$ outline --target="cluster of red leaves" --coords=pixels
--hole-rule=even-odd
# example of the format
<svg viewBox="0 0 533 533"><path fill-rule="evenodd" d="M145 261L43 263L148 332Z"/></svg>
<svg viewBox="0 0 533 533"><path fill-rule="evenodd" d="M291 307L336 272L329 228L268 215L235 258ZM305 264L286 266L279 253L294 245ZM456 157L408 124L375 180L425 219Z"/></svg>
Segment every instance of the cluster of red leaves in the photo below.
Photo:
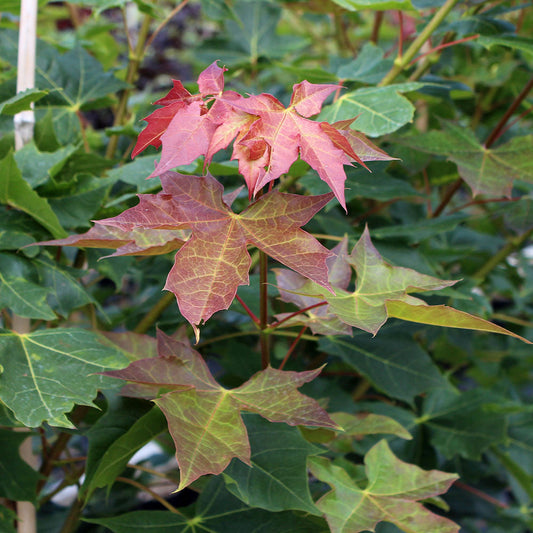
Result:
<svg viewBox="0 0 533 533"><path fill-rule="evenodd" d="M349 128L354 119L333 124L311 121L308 117L318 114L325 99L340 87L329 84L313 84L306 81L294 85L290 104L287 109L271 94L243 96L233 91L224 90L224 68L219 67L215 62L202 72L198 78L199 94L193 95L178 80L173 80L174 86L166 96L154 103L162 106L146 118L147 126L140 134L132 154L132 158L149 146L162 147L161 159L150 177L157 176L178 166L188 164L205 155L205 166L209 165L215 153L233 143L232 159L239 161L239 170L248 185L250 197L255 196L264 186L288 172L291 165L299 156L319 173L320 178L328 184L341 204L345 209L344 184L346 177L343 166L356 162L364 165L364 161L392 159L362 135Z"/></svg>

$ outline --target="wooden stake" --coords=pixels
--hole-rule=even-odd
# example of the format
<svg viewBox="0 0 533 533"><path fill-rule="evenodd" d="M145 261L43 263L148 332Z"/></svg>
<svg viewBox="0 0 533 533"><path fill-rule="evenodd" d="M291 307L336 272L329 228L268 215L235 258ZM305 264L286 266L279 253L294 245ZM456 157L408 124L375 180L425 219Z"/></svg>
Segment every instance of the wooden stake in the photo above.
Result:
<svg viewBox="0 0 533 533"><path fill-rule="evenodd" d="M37 0L22 0L21 5L19 32L17 86L17 93L34 88L35 82L36 29L37 17ZM33 110L27 110L15 115L14 119L15 139L15 149L18 150L32 140L35 121ZM36 509L32 503L19 501L17 505L17 513L18 517L17 528L18 533L33 533L37 532L36 515ZM36 458L33 453L31 443L31 438L27 438L20 447L20 456L31 466L36 467ZM30 329L30 319L13 315L13 330L19 333L28 333Z"/></svg>

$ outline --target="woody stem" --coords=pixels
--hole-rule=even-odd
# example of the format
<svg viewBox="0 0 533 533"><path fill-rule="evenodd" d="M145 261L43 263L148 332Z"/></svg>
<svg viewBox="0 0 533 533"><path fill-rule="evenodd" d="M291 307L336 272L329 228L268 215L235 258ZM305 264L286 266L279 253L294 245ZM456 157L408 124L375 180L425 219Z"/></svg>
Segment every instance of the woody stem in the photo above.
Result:
<svg viewBox="0 0 533 533"><path fill-rule="evenodd" d="M261 360L262 368L265 369L270 365L270 338L269 333L265 331L268 327L268 287L267 283L268 267L268 257L264 252L260 251L260 257L259 261L260 271L260 311L259 324L261 332L260 338L261 356Z"/></svg>

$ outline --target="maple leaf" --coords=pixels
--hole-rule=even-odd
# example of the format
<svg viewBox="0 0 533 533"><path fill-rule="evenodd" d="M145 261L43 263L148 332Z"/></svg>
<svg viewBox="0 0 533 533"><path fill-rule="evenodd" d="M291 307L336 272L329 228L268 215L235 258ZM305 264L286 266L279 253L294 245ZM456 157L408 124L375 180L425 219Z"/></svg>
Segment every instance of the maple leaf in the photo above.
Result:
<svg viewBox="0 0 533 533"><path fill-rule="evenodd" d="M391 157L385 152L379 148L366 137L363 133L354 130L350 127L356 118L336 122L332 124L322 121L321 126L330 137L334 143L339 145L342 149L346 151L346 142L350 145L353 150L362 161L377 161L398 160L398 158Z"/></svg>
<svg viewBox="0 0 533 533"><path fill-rule="evenodd" d="M250 163L254 171L253 176L243 174L254 195L265 185L287 172L292 164L299 156L318 172L320 178L328 184L341 204L346 209L344 194L344 184L346 177L343 166L355 161L364 164L342 134L332 140L333 132L337 131L334 126L324 123L317 123L307 118L319 113L323 102L332 92L338 89L338 85L314 84L304 81L293 86L293 93L289 107L285 108L282 103L270 94L251 95L247 98L237 99L231 104L237 109L259 117L250 127L248 132L240 141L241 145L257 140L264 142L266 158L258 157L255 164L245 158L240 151L234 151L233 158ZM266 155L267 145L269 149Z"/></svg>
<svg viewBox="0 0 533 533"><path fill-rule="evenodd" d="M491 332L512 336L530 344L529 340L488 321L444 305L429 306L425 301L408 294L442 289L454 285L456 281L447 281L423 274L408 268L393 266L385 262L371 241L367 226L349 256L339 254L337 261L345 261L354 268L357 274L356 287L354 293L345 290L348 284L344 281L340 287L333 282L334 294L328 293L317 285L292 278L281 282L289 287L291 282L298 290L281 287L286 291L286 299L290 289L302 297L307 295L308 299L297 302L295 296L291 296L293 303L307 308L313 300L318 303L322 300L328 303L325 311L327 318L336 317L343 323L369 332L375 335L388 318L392 317L419 323ZM307 312L310 326L314 318ZM305 324L307 320L299 318L300 322ZM331 332L337 335L341 330ZM335 323L330 321L325 327Z"/></svg>
<svg viewBox="0 0 533 533"><path fill-rule="evenodd" d="M357 273L356 288L353 293L338 289L335 296L323 294L329 303L329 311L337 316L345 323L369 332L375 335L388 318L386 304L386 300L400 300L410 304L426 303L421 300L409 295L410 292L421 292L431 290L438 290L453 285L457 282L443 280L417 272L412 269L401 267L395 267L385 262L371 242L368 226L364 231L347 260Z"/></svg>
<svg viewBox="0 0 533 533"><path fill-rule="evenodd" d="M179 80L173 80L173 87L166 96L156 101L153 105L163 105L164 107L158 109L144 119L147 123L147 127L140 133L132 153L132 159L150 145L158 148L162 143L161 137L173 123L174 119L178 116L175 122L179 123L186 120L189 106L194 104L194 108L198 107L203 116L209 111L203 101L203 97L224 90L223 73L225 69L220 67L214 62L199 75L198 82L200 94L192 95ZM199 157L196 154L190 162ZM175 166L188 163L176 163ZM184 150L191 147L184 146Z"/></svg>
<svg viewBox="0 0 533 533"><path fill-rule="evenodd" d="M457 169L459 174L471 188L473 195L483 194L494 197L511 197L513 182L517 178L533 183L533 164L530 154L530 148L533 143L533 135L514 137L509 141L495 148L487 148L480 144L472 131L450 122L442 121L443 130L430 132L419 136L409 136L404 139L399 139L400 143L410 146L422 151L445 156L457 165Z"/></svg>
<svg viewBox="0 0 533 533"><path fill-rule="evenodd" d="M409 303L426 303L409 295L408 292L419 292L429 290L437 290L455 284L455 281L446 281L422 274L408 268L394 267L386 263L372 244L367 226L350 255L341 252L337 256L337 271L346 266L355 268L357 275L357 285L355 291L351 293L345 290L350 282L345 273L340 277L341 283L332 283L336 294L328 294L320 287L305 280L298 283L294 278L286 280L287 274L277 280L282 288L282 298L297 304L301 307L307 307L322 300L327 301L329 305L320 312L331 319L336 318L344 324L376 334L388 317L386 304L387 300L403 300ZM335 334L344 333L339 327ZM312 310L316 313L323 307ZM305 319L300 319L305 324Z"/></svg>
<svg viewBox="0 0 533 533"><path fill-rule="evenodd" d="M302 372L282 371L270 367L257 373L237 389L228 390L220 386L214 379L201 355L186 342L168 336L158 330L158 357L135 361L122 371L113 371L105 374L130 382L127 391L128 395L140 395L153 398L167 419L170 432L176 447L176 455L180 471L179 491L204 474L220 474L235 456L250 466L250 448L246 428L241 416L241 411L255 412L272 422L283 422L292 426L301 425L325 427L339 429L339 427L319 405L316 401L299 393L297 389L317 376L322 369Z"/></svg>
<svg viewBox="0 0 533 533"><path fill-rule="evenodd" d="M309 462L311 471L316 477L332 486L333 490L327 493L316 502L317 507L323 512L333 533L358 533L362 531L375 531L375 526L382 521L391 522L403 531L410 533L457 533L460 529L455 523L426 509L418 500L434 497L445 492L459 476L435 470L426 471L415 465L408 464L398 459L391 451L386 440L382 440L372 447L365 456L365 461L368 484L364 490L359 487L342 468L331 463L328 459L320 457L310 457Z"/></svg>
<svg viewBox="0 0 533 533"><path fill-rule="evenodd" d="M249 282L248 275L251 259L247 251L247 245L252 244L273 258L330 291L326 260L331 253L315 239L300 228L333 197L331 193L319 196L300 196L273 191L261 197L239 214L235 214L223 200L221 184L212 176L198 177L168 172L161 176L163 192L153 195L139 195L140 203L114 218L97 221L101 225L115 227L127 232L138 230L191 230L193 236L179 249L164 288L175 294L182 315L195 327L207 319L215 312L229 307L235 296L238 286Z"/></svg>

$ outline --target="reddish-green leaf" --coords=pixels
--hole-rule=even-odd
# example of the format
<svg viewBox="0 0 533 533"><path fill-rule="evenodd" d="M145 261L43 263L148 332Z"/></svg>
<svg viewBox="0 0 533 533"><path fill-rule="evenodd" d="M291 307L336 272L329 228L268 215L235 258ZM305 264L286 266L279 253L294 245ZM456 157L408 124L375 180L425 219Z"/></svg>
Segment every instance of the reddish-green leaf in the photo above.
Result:
<svg viewBox="0 0 533 533"><path fill-rule="evenodd" d="M171 434L176 446L176 455L180 469L180 490L202 475L210 473L220 474L234 457L250 465L250 447L246 430L240 414L242 410L256 413L273 422L284 422L290 425L308 425L334 428L338 427L316 401L299 393L296 389L315 378L320 373L320 369L303 372L283 372L270 367L257 373L237 389L227 390L217 384L201 356L187 344L159 332L158 337L159 357L136 361L122 371L111 371L108 375L132 382L127 389L131 393L139 392L152 398L163 392L155 401L166 416Z"/></svg>
<svg viewBox="0 0 533 533"><path fill-rule="evenodd" d="M396 299L413 303L421 301L407 293L441 289L457 283L453 281L445 281L427 275L421 274L412 269L401 267L394 267L386 263L373 245L366 227L362 236L355 246L348 260L357 273L356 288L353 293L337 290L337 296L326 295L329 305L329 311L335 314L344 322L353 326L375 334L387 320L386 300Z"/></svg>
<svg viewBox="0 0 533 533"><path fill-rule="evenodd" d="M363 412L355 414L343 412L331 413L331 418L343 429L342 433L322 428L301 428L302 433L308 441L312 442L327 443L330 448L341 453L348 453L353 451L352 442L355 439L359 440L367 435L380 434L388 434L395 435L401 438L411 440L412 436L399 422L387 416Z"/></svg>
<svg viewBox="0 0 533 533"><path fill-rule="evenodd" d="M330 281L336 294L328 293L314 283L294 273L281 270L277 271L278 289L283 300L294 304L303 309L326 301L329 305L318 306L285 321L284 325L290 326L301 324L309 326L314 333L330 335L350 333L344 326L352 326L376 334L389 317L427 324L492 332L510 335L528 343L529 341L501 327L480 318L447 306L429 306L423 300L413 297L409 293L437 290L453 285L455 281L442 280L402 267L395 267L385 262L372 243L367 227L349 256L337 247L331 252L335 255L329 259ZM350 264L357 273L356 288L354 292L346 291L350 280L345 270ZM288 318L289 312L276 317L281 320Z"/></svg>
<svg viewBox="0 0 533 533"><path fill-rule="evenodd" d="M168 172L161 176L163 191L155 195L140 195L140 203L115 218L102 220L98 224L119 228L123 231L170 230L170 233L190 228L192 236L176 255L175 263L168 276L165 288L175 294L183 316L195 327L219 310L227 309L233 300L239 285L248 284L248 272L251 260L246 247L251 243L277 260L329 290L326 259L331 253L315 239L299 228L332 198L332 194L317 196L304 196L285 194L274 191L263 196L240 214L235 214L224 201L222 185L211 176L197 177Z"/></svg>
<svg viewBox="0 0 533 533"><path fill-rule="evenodd" d="M459 476L434 470L426 471L415 465L408 464L398 459L391 451L386 441L382 440L373 447L365 456L365 461L368 484L364 490L359 487L341 467L334 465L327 459L320 457L310 457L309 462L312 473L319 479L331 485L333 489L318 500L317 506L323 511L333 533L357 533L363 531L374 531L377 524L382 521L391 522L406 533L457 533L460 529L455 523L426 509L419 501L437 496L445 492Z"/></svg>

